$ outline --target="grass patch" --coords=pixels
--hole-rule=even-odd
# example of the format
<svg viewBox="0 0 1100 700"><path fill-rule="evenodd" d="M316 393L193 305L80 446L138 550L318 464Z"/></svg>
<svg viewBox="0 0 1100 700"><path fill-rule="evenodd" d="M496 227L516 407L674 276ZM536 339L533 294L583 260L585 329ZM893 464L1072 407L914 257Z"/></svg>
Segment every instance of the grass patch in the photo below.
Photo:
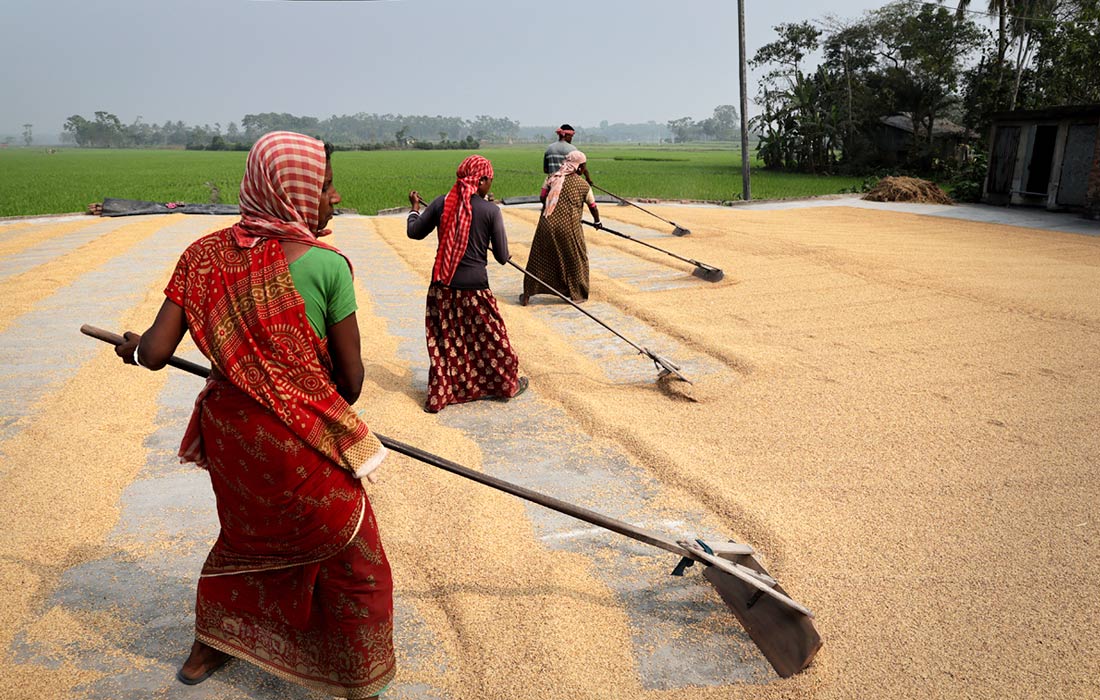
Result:
<svg viewBox="0 0 1100 700"><path fill-rule="evenodd" d="M640 161L667 162L686 161L690 159L684 158L658 157L654 156L615 156L612 160L619 161Z"/></svg>
<svg viewBox="0 0 1100 700"><path fill-rule="evenodd" d="M0 217L84 211L87 204L111 197L156 201L210 202L210 182L219 187L223 203L236 203L246 153L169 150L59 149L52 155L39 148L11 148L0 151ZM741 186L740 154L736 149L627 146L580 145L589 157L589 167L596 184L621 196L722 201L740 198ZM447 192L453 184L455 170L467 151L355 151L334 154L335 182L344 199L342 205L370 215L383 208L406 205L408 190L417 189L427 198ZM476 151L493 161L495 172L494 193L497 198L537 194L544 178L541 169L543 145L488 147ZM768 172L754 168L751 187L754 200L833 194L860 184L861 178Z"/></svg>

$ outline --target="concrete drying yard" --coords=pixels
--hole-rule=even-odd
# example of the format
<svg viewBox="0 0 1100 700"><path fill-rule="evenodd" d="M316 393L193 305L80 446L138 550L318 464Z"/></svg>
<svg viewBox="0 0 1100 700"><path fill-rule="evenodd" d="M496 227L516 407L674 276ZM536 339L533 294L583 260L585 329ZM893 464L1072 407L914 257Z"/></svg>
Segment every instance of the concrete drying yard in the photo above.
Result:
<svg viewBox="0 0 1100 700"><path fill-rule="evenodd" d="M676 557L394 454L383 466L380 482L368 487L396 582L398 677L387 699L525 698L770 699L1100 697L1100 435L1100 225L1067 215L977 207L881 205L838 200L729 208L651 206L693 232L683 239L635 208L601 206L607 225L726 272L717 285L689 275L692 267L633 243L587 228L594 295L585 308L628 337L681 365L695 386L659 386L652 362L570 307L543 296L520 308L521 274L491 264L491 281L532 389L516 400L453 406L434 416L420 410L427 379L422 310L435 244L405 239L403 217L337 217L333 240L354 262L367 382L357 408L377 431L476 469L677 538L704 536L748 542L790 595L813 610L825 644L807 671L779 680L695 566L684 578L669 577ZM141 332L151 321L176 258L189 242L233 218L174 215L110 219L71 216L0 223L0 699L316 698L239 662L192 689L172 676L189 649L195 579L218 526L207 475L174 457L201 380L171 368L156 373L122 365L108 346L79 334L80 324ZM515 260L525 260L538 211L507 208L505 214Z"/></svg>

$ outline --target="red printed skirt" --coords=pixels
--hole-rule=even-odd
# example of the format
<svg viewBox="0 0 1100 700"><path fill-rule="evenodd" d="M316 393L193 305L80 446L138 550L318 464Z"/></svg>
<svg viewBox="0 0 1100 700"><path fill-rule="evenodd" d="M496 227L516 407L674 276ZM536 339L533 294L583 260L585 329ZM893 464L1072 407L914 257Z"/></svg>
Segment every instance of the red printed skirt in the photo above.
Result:
<svg viewBox="0 0 1100 700"><path fill-rule="evenodd" d="M222 530L199 579L196 607L196 638L213 647L250 662L283 679L340 698L370 698L382 691L394 678L392 578L372 510L359 481L296 437L279 419L227 382L218 382L202 402L201 429Z"/></svg>
<svg viewBox="0 0 1100 700"><path fill-rule="evenodd" d="M507 331L492 291L488 289L474 290L453 289L437 283L429 287L426 306L426 336L430 365L426 410L435 413L450 404L467 402L491 397L508 398L514 396L518 388L518 358L509 341Z"/></svg>

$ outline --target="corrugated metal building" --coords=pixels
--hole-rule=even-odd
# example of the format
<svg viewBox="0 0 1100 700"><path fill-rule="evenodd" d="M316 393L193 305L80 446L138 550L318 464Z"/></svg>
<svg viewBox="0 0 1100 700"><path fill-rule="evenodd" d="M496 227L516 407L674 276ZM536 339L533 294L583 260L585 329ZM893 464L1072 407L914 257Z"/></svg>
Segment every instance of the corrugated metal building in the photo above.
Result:
<svg viewBox="0 0 1100 700"><path fill-rule="evenodd" d="M1100 104L1061 106L1038 110L1021 110L994 115L991 133L988 170L982 199L988 203L1043 206L1049 209L1080 209L1092 218L1100 218Z"/></svg>

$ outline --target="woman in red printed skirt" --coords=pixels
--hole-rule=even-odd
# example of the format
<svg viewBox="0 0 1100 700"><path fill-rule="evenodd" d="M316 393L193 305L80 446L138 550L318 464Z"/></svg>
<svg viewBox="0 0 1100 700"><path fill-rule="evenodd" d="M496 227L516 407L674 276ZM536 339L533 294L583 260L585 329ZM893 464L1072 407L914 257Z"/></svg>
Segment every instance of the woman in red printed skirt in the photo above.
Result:
<svg viewBox="0 0 1100 700"><path fill-rule="evenodd" d="M250 150L240 192L240 223L199 239L183 253L165 291L167 296L152 326L141 336L130 332L116 350L126 362L157 370L164 366L187 331L212 365L211 376L198 398L179 455L209 470L222 529L202 569L197 590L195 643L176 677L188 686L202 682L234 657L244 659L279 677L326 694L348 698L375 698L394 677L392 578L362 478L371 479L387 451L350 406L359 396L364 376L350 264L338 250L320 240L340 198L332 184L331 146L300 134L276 131L260 138Z"/></svg>
<svg viewBox="0 0 1100 700"><path fill-rule="evenodd" d="M420 241L437 228L439 241L426 304L426 334L430 363L426 411L434 414L450 404L489 398L510 399L527 389L528 379L518 375L518 358L511 344L494 295L489 287L486 267L489 248L500 265L506 264L510 257L502 217L499 208L484 199L492 187L493 171L490 161L481 156L471 155L460 164L455 185L447 195L438 197L420 213L421 199L415 190L408 194L412 209L407 221L407 236Z"/></svg>

